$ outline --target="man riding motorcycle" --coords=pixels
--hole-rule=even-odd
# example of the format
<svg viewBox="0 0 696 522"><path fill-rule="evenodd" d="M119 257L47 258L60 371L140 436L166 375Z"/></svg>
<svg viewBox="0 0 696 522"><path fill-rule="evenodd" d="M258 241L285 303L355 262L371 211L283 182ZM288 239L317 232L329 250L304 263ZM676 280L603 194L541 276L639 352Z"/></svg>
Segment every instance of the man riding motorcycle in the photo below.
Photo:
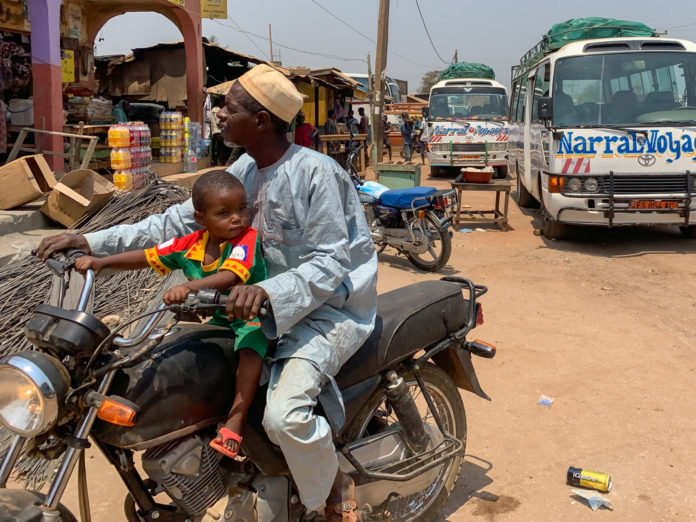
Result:
<svg viewBox="0 0 696 522"><path fill-rule="evenodd" d="M303 105L302 95L280 72L261 64L238 79L231 88L218 115L224 138L246 147L247 153L228 169L245 184L252 226L260 231L270 278L258 284L234 287L226 303L229 316L242 319L256 316L266 298L274 310L275 324L264 332L270 338L278 338L271 370L264 424L270 439L281 447L307 511L318 511L325 503L328 520L358 521L353 481L339 469L329 423L342 424L342 400L333 379L342 364L365 342L375 325L377 260L370 234L356 193L347 174L335 161L310 149L288 143L286 136L288 124ZM122 225L84 236L64 234L43 239L37 252L42 259L65 248L78 248L98 256L151 246L172 237L190 233L199 228L194 219L191 200L134 225ZM329 420L313 413L319 399Z"/></svg>

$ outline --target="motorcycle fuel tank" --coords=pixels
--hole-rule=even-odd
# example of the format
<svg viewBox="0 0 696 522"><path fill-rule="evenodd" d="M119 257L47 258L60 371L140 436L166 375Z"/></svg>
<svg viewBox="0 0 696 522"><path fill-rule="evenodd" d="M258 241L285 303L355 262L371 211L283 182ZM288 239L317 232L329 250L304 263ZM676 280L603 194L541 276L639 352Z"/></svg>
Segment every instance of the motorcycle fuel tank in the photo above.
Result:
<svg viewBox="0 0 696 522"><path fill-rule="evenodd" d="M178 438L225 419L233 402L235 370L234 347L234 336L230 328L202 325L183 325L180 330L166 338L154 355L135 366L118 371L107 394L123 397L140 407L133 427L123 427L97 421L93 434L102 441L117 447L141 450Z"/></svg>

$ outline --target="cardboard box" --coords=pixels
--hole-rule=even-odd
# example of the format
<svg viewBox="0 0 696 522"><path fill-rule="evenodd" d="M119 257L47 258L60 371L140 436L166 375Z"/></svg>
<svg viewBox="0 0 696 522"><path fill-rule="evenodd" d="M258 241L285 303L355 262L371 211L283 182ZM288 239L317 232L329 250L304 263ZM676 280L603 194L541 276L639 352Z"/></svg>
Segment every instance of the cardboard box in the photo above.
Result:
<svg viewBox="0 0 696 522"><path fill-rule="evenodd" d="M24 156L0 167L0 188L0 210L7 210L35 200L53 189L56 183L53 173L43 156L43 155Z"/></svg>
<svg viewBox="0 0 696 522"><path fill-rule="evenodd" d="M71 226L88 213L104 206L116 191L116 187L110 182L92 170L82 169L70 172L64 175L54 187L41 209L42 213L67 227Z"/></svg>

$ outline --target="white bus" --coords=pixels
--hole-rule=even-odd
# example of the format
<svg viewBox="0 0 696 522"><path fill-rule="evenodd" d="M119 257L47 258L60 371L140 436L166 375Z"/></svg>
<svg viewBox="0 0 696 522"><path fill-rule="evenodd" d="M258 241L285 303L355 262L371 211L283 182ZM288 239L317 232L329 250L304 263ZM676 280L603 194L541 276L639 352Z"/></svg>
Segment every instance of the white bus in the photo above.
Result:
<svg viewBox="0 0 696 522"><path fill-rule="evenodd" d="M475 78L457 78L439 81L431 88L428 108L423 110L423 114L427 124L426 131L429 161L431 168L431 175L439 175L440 171L452 167L477 167L490 166L494 167L499 178L507 175L507 157L508 127L507 123L508 107L507 89L495 80Z"/></svg>
<svg viewBox="0 0 696 522"><path fill-rule="evenodd" d="M542 53L530 61L531 50L513 70L510 110L509 171L517 176L518 203L522 207L541 205L544 235L558 240L567 233L567 225L597 225L601 226L670 224L679 226L684 236L694 237L696 221L696 45L689 41L656 37L614 37L606 39L582 40L567 44L555 52Z"/></svg>

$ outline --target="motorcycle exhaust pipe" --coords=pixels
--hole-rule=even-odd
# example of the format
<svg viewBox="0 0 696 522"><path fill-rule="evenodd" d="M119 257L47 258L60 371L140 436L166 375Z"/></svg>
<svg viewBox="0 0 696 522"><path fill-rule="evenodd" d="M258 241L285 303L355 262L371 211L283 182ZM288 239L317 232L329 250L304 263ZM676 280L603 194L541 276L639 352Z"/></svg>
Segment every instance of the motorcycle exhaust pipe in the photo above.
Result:
<svg viewBox="0 0 696 522"><path fill-rule="evenodd" d="M425 426L416 406L408 387L403 378L393 371L389 371L386 376L389 383L386 388L386 392L389 402L401 425L404 438L410 449L416 454L421 453L427 449L429 438L425 430Z"/></svg>

